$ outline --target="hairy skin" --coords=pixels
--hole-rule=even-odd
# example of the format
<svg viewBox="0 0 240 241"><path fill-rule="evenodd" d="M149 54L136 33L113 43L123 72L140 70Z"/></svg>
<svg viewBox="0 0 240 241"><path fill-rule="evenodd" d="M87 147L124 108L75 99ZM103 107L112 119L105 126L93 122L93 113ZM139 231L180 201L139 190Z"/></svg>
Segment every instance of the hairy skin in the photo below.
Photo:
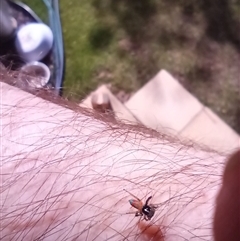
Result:
<svg viewBox="0 0 240 241"><path fill-rule="evenodd" d="M221 185L221 179L226 157L208 150L204 150L193 144L182 143L178 140L155 132L139 126L128 125L112 121L107 121L104 116L97 116L80 109L72 110L32 95L4 83L0 83L1 92L1 184L0 188L1 200L0 232L1 240L134 240L180 240L214 240L212 231L216 197ZM146 198L152 195L151 202L158 207L151 221L146 222L134 216L135 209L127 201L132 198L124 189L128 190L145 202Z"/></svg>

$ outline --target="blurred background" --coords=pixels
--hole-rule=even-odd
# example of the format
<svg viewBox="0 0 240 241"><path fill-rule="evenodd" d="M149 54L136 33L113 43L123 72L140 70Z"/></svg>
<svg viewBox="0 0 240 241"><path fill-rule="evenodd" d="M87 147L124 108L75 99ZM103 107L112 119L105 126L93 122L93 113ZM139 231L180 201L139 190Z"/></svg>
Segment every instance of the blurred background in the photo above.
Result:
<svg viewBox="0 0 240 241"><path fill-rule="evenodd" d="M184 87L197 97L201 102L213 110L235 130L240 134L240 0L140 0L60 0L59 5L65 57L65 71L62 96L75 101L80 100L102 83L111 83L113 91L117 95L121 90L122 101L126 101L129 97L152 78L161 69L166 69L182 83ZM21 0L26 4L36 13L43 22L49 24L49 12L43 0Z"/></svg>

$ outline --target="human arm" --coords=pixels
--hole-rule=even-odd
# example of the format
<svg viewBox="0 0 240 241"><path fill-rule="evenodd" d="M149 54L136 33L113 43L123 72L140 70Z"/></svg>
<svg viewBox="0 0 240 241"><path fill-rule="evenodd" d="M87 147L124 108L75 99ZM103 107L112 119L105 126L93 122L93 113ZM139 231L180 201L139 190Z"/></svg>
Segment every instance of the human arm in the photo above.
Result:
<svg viewBox="0 0 240 241"><path fill-rule="evenodd" d="M161 232L166 240L213 240L212 225L216 195L220 187L222 173L226 157L208 150L203 150L199 147L191 143L184 143L171 137L138 126L126 125L121 123L107 121L102 117L87 113L80 109L71 110L2 84L2 97L1 104L2 124L1 203L2 210L1 221L1 232L3 240L34 240L40 238L46 240L109 240L149 240L147 232L143 232L147 225L158 227L152 237L158 240ZM122 189L126 189L140 198L146 199L149 195L153 195L152 202L158 206L152 221L139 223L139 218L127 213L134 210L128 202L131 197Z"/></svg>

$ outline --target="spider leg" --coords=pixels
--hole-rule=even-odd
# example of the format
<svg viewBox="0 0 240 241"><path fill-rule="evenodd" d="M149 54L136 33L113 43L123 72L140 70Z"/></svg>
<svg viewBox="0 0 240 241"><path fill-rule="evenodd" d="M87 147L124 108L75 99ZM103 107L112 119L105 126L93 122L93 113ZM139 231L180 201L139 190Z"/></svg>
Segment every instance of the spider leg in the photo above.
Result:
<svg viewBox="0 0 240 241"><path fill-rule="evenodd" d="M145 214L144 216L144 220L149 221L150 220Z"/></svg>
<svg viewBox="0 0 240 241"><path fill-rule="evenodd" d="M140 199L125 189L122 189L125 191L133 197L139 201L141 201L141 199Z"/></svg>
<svg viewBox="0 0 240 241"><path fill-rule="evenodd" d="M151 198L152 200L152 196L149 196L146 201L145 204L146 205L148 205L148 203L150 200Z"/></svg>
<svg viewBox="0 0 240 241"><path fill-rule="evenodd" d="M136 216L136 211L132 212L128 212L125 214L135 214Z"/></svg>
<svg viewBox="0 0 240 241"><path fill-rule="evenodd" d="M151 204L151 206L155 209L159 208L158 207L157 205Z"/></svg>
<svg viewBox="0 0 240 241"><path fill-rule="evenodd" d="M140 221L143 216L144 216L141 212L137 211L138 212L128 212L125 214L135 214L135 217L140 217ZM144 219L146 220L145 217Z"/></svg>
<svg viewBox="0 0 240 241"><path fill-rule="evenodd" d="M143 213L142 213L138 211L136 213L135 211L135 216L138 217L139 216L143 216Z"/></svg>

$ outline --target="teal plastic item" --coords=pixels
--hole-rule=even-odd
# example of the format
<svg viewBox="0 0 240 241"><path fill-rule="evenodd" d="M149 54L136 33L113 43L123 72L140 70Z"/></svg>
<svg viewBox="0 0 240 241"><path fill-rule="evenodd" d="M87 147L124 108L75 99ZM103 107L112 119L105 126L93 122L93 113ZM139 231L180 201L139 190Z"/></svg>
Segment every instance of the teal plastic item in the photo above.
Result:
<svg viewBox="0 0 240 241"><path fill-rule="evenodd" d="M64 72L64 48L62 32L60 16L59 11L59 1L57 0L43 0L48 10L49 20L50 27L53 33L54 39L53 49L54 61L54 70L53 77L55 80L55 90L57 94L61 95L62 93L62 88Z"/></svg>

